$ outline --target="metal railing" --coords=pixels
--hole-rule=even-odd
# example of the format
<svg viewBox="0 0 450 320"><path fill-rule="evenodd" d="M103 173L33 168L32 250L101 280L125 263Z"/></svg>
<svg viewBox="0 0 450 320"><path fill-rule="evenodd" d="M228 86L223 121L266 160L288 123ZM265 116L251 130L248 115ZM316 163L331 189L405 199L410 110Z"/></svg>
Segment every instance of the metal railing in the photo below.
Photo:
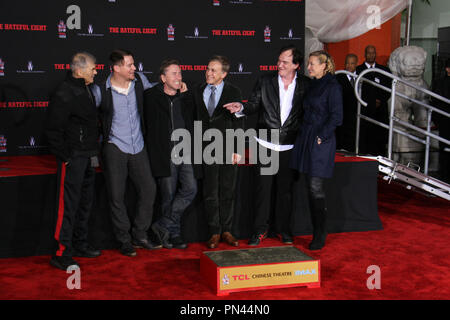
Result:
<svg viewBox="0 0 450 320"><path fill-rule="evenodd" d="M425 145L425 150L424 173L428 174L430 146L430 137L450 146L450 141L439 136L431 132L431 126L432 112L436 112L450 119L450 114L438 108L408 96L402 93L396 91L396 86L399 81L405 85L445 103L450 104L450 100L424 88L418 86L412 83L402 79L386 71L376 68L371 68L365 70L358 75L356 75L345 70L336 71L336 74L345 74L350 76L356 78L354 89L355 95L358 101L357 107L356 130L356 135L355 152L359 155L359 146L360 118L389 130L388 143L388 158L392 161L393 135L394 132L407 137L417 142ZM365 115L361 114L361 105L366 107L367 103L361 99L361 92L362 82L366 82L385 91L391 93L389 124L382 123ZM426 130L395 117L395 100L396 96L406 99L427 109L427 126ZM365 78L364 75L372 72L376 72L392 79L392 83L391 88L386 87L378 83ZM398 123L403 126L421 134L425 136L425 139L419 136L413 135L397 127L394 127L394 123Z"/></svg>

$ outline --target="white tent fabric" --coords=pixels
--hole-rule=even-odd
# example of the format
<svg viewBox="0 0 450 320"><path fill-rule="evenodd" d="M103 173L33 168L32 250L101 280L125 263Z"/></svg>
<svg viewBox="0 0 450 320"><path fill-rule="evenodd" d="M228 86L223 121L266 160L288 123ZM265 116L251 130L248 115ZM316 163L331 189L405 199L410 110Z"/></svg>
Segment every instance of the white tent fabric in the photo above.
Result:
<svg viewBox="0 0 450 320"><path fill-rule="evenodd" d="M323 43L329 43L342 41L354 38L365 33L389 20L406 8L408 5L408 0L306 0L306 18L305 22L306 26L312 33L314 38Z"/></svg>

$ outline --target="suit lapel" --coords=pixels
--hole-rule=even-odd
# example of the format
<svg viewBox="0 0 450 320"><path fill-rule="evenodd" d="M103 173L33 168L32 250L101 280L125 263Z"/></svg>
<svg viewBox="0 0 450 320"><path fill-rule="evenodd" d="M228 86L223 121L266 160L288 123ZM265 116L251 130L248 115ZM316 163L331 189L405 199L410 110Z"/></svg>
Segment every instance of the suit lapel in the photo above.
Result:
<svg viewBox="0 0 450 320"><path fill-rule="evenodd" d="M300 81L301 81L299 76L297 76L296 81L296 86L294 92L294 94L292 102L292 111L297 104L299 99L300 99L301 85Z"/></svg>
<svg viewBox="0 0 450 320"><path fill-rule="evenodd" d="M275 100L275 105L278 117L281 122L280 113L280 101L279 90L278 75L276 75L272 78L272 82L273 90L275 91L273 96Z"/></svg>
<svg viewBox="0 0 450 320"><path fill-rule="evenodd" d="M226 82L224 82L224 85L221 96L220 97L216 107L213 113L212 117L216 116L221 113L222 109L223 109L222 107L227 96L229 88Z"/></svg>
<svg viewBox="0 0 450 320"><path fill-rule="evenodd" d="M201 118L209 118L209 116L206 105L205 104L203 98L203 93L206 87L206 83L205 83L197 87L195 98L196 96L196 104L198 107L198 116Z"/></svg>

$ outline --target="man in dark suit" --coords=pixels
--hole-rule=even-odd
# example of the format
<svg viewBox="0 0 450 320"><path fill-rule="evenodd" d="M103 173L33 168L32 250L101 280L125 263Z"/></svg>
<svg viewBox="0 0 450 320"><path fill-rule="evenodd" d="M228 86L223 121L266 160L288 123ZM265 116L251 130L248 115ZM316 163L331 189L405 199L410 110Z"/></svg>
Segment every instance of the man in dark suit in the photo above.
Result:
<svg viewBox="0 0 450 320"><path fill-rule="evenodd" d="M173 132L178 129L186 129L192 137L193 131L193 112L190 104L186 102L185 93L181 93L183 84L180 64L177 60L169 59L162 62L160 69L160 77L161 83L146 91L144 95L144 121L146 128L145 140L149 156L152 172L157 181L161 197L162 217L152 224L152 229L158 237L163 246L168 249L172 248L185 249L187 245L182 238L181 231L181 216L194 199L197 191L197 186L192 163L178 162L178 155L172 155L172 150L176 144L170 139ZM191 154L183 154L182 157L189 157Z"/></svg>
<svg viewBox="0 0 450 320"><path fill-rule="evenodd" d="M266 166L259 159L256 167L258 171L255 203L256 207L256 212L253 235L249 241L249 245L258 245L267 235L271 210L272 192L275 191L274 198L276 204L274 216L276 232L280 235L282 243L293 244L291 227L292 207L292 192L295 174L294 170L289 167L291 152L300 126L303 113L303 98L310 79L298 73L303 57L300 51L295 46L286 46L280 50L277 64L278 72L265 75L259 78L248 102L243 105L237 102L231 103L224 106L232 113L249 115L257 113L258 119L257 126L259 130L264 129L275 131L279 133L277 141L272 141L271 134L267 134L266 141L261 135L258 140L259 154L266 152L271 154L271 157L279 159L279 170L268 175L262 174L261 169Z"/></svg>
<svg viewBox="0 0 450 320"><path fill-rule="evenodd" d="M343 120L343 124L336 129L336 138L337 142L336 149L343 149L349 151L355 151L356 118L357 108L357 100L354 91L354 86L356 78L346 74L337 74L336 78L342 87L343 93L343 105L344 109ZM356 70L358 59L355 54L350 53L346 56L345 63L345 70L352 73L356 76Z"/></svg>
<svg viewBox="0 0 450 320"><path fill-rule="evenodd" d="M211 156L216 159L205 159L205 153L203 159L203 191L204 205L211 236L207 243L208 248L216 248L221 240L232 246L238 246L238 241L231 233L234 210L235 187L237 175L237 164L242 156L236 153L227 153L225 144L222 150L216 150ZM240 90L224 80L228 73L230 66L228 59L222 56L214 56L209 60L206 72L206 83L194 88L193 97L196 108L196 119L200 121L204 132L210 129L218 129L224 138L227 129L234 129L243 128L243 119L230 114L223 106L228 103L242 100ZM218 156L221 151L224 156Z"/></svg>
<svg viewBox="0 0 450 320"><path fill-rule="evenodd" d="M368 83L363 83L362 88L362 99L368 103L367 107L362 106L361 113L366 116L383 123L388 123L388 113L387 100L391 97L389 93ZM383 128L362 119L360 129L359 151L363 154L382 155L386 155L386 147L388 135L388 131ZM357 75L369 68L377 68L385 71L390 72L388 68L380 64L376 63L376 48L372 45L368 45L365 49L365 62L356 68ZM389 78L377 73L369 73L365 78L384 86L390 88L391 86Z"/></svg>

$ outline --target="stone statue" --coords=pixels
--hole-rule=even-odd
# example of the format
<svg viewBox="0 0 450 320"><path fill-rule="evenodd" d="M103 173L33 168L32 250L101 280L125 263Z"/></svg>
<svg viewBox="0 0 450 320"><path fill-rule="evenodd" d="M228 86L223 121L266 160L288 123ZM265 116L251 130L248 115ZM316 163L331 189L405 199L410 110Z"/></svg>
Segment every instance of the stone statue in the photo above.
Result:
<svg viewBox="0 0 450 320"><path fill-rule="evenodd" d="M415 46L405 46L397 48L390 56L389 61L389 67L392 73L396 76L423 88L428 89L429 87L423 78L427 53L423 48ZM406 122L413 124L426 130L427 122L427 109L406 99L396 96L394 116ZM424 151L425 145L416 142L402 135L394 133L393 144L393 153L397 152L397 161L405 163L405 161L422 162L423 154L418 152ZM429 104L428 96L421 92L398 81L396 87L397 92L402 93L410 97L423 102ZM413 135L421 137L419 133L406 128L396 123L396 127ZM412 155L400 154L411 152L416 153L416 156ZM390 100L388 105L390 109Z"/></svg>

